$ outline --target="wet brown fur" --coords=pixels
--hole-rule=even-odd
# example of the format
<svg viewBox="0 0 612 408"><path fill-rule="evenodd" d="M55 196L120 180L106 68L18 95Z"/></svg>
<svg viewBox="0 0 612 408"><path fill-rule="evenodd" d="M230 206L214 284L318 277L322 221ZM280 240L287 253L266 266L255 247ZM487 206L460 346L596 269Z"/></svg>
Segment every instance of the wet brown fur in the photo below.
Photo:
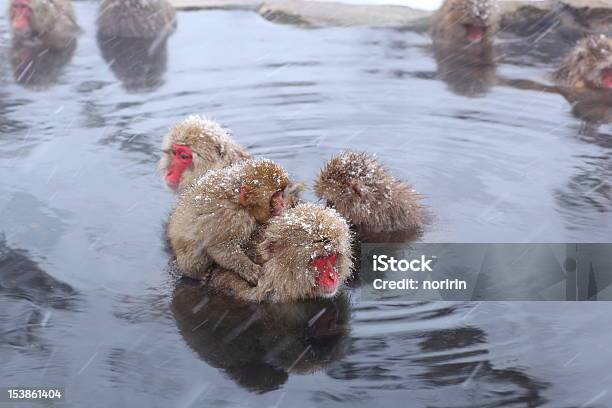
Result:
<svg viewBox="0 0 612 408"><path fill-rule="evenodd" d="M431 34L435 43L469 44L470 42L467 36L465 25L468 24L486 27L486 31L484 36L480 43L491 43L494 35L498 28L499 20L499 14L495 0L446 0L434 15L432 22Z"/></svg>
<svg viewBox="0 0 612 408"><path fill-rule="evenodd" d="M315 182L315 194L337 210L362 232L420 231L424 225L423 208L420 202L420 195L414 191L406 184L394 178L373 156L363 153L345 152L333 157L320 172ZM361 198L353 188L356 184L361 192Z"/></svg>
<svg viewBox="0 0 612 408"><path fill-rule="evenodd" d="M250 260L245 253L244 247L258 225L267 221L271 216L270 201L273 193L284 190L287 184L287 175L279 166L268 160L250 160L222 169L208 172L182 194L170 217L168 225L168 237L179 267L185 276L200 279L213 263L230 270L255 284L262 268ZM246 202L241 203L240 194L241 188L245 188L247 192Z"/></svg>
<svg viewBox="0 0 612 408"><path fill-rule="evenodd" d="M173 143L190 147L194 153L192 166L183 172L179 186L179 191L185 190L195 179L212 169L224 168L245 160L250 159L250 155L245 148L235 142L231 137L230 131L214 121L196 116L192 116L172 127L164 139L162 146L163 155L159 163L159 169L165 173L171 161L171 148Z"/></svg>
<svg viewBox="0 0 612 408"><path fill-rule="evenodd" d="M173 33L176 29L176 12L174 8L168 0L103 0L100 5L97 21L99 35L110 37L116 37L150 39L155 39L167 37Z"/></svg>
<svg viewBox="0 0 612 408"><path fill-rule="evenodd" d="M170 164L170 154L172 143L190 147L194 151L193 163L191 167L184 171L180 181L178 190L182 191L191 185L193 181L209 170L223 168L251 158L250 154L245 148L234 141L231 136L231 132L215 121L197 116L192 116L175 125L165 137L162 146L163 155L158 166L161 172L165 172ZM301 202L301 195L305 189L305 184L301 182L290 182L285 192L286 207L293 208Z"/></svg>
<svg viewBox="0 0 612 408"><path fill-rule="evenodd" d="M559 67L553 76L554 80L561 86L578 90L590 90L603 88L601 72L604 68L612 69L612 38L602 35L594 35L581 40L576 46L562 61Z"/></svg>
<svg viewBox="0 0 612 408"><path fill-rule="evenodd" d="M328 256L333 253L337 254L336 266L341 284L347 281L351 274L352 262L351 250L352 236L347 222L335 210L311 204L301 204L296 207L288 210L281 216L272 218L255 243L256 256L263 262L263 273L256 288L251 287L230 271L220 268L212 271L208 286L212 289L246 301L263 302L293 302L298 300L325 297L315 285L316 271L310 263L314 258Z"/></svg>
<svg viewBox="0 0 612 408"><path fill-rule="evenodd" d="M30 6L32 10L32 14L30 18L30 32L28 35L41 42L44 47L55 49L69 48L81 31L77 23L73 7L70 0L31 0ZM9 4L9 16L11 16L12 0Z"/></svg>

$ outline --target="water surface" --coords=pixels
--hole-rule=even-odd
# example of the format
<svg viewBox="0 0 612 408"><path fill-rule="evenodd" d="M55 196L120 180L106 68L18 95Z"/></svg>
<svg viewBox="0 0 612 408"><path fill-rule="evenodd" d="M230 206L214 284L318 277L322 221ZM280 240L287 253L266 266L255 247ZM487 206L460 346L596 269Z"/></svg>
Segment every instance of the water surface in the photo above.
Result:
<svg viewBox="0 0 612 408"><path fill-rule="evenodd" d="M251 13L219 11L179 13L179 31L168 41L167 52L148 62L148 82L131 76L117 65L110 68L99 49L94 30L96 3L75 3L83 33L73 54L59 70L39 70L35 74L53 73L52 78L14 76L5 17L0 18L0 230L6 239L0 246L0 385L65 385L70 406L302 406L321 405L445 407L604 407L612 405L611 342L611 305L564 303L390 303L361 301L358 286L333 302L315 302L286 307L235 305L226 299L206 298L199 288L184 284L175 287L168 275L162 227L174 199L165 189L155 169L161 137L173 123L194 112L210 115L233 129L236 139L256 155L278 160L296 179L311 180L329 156L345 148L375 152L386 165L421 191L434 219L421 240L429 242L609 242L612 217L612 129L609 123L584 123L561 95L518 87L516 80L549 84L548 76L568 44L505 37L500 42L493 80L457 88L452 66L443 82L427 36L404 31L356 28L304 29L273 24Z"/></svg>

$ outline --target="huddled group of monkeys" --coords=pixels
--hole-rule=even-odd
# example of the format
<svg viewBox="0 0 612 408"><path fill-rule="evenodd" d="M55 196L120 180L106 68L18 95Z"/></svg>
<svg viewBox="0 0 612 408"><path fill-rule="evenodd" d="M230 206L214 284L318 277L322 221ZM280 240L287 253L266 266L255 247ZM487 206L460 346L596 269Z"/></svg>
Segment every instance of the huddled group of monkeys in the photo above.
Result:
<svg viewBox="0 0 612 408"><path fill-rule="evenodd" d="M205 281L210 288L250 301L282 302L308 298L333 296L351 274L353 230L362 239L382 233L418 234L424 227L424 211L419 194L393 176L370 154L346 152L334 157L323 167L314 183L314 191L325 205L303 203L300 196L304 184L290 181L287 174L277 163L263 159L253 159L247 150L233 141L228 130L206 118L194 116L174 126L164 140L161 167L168 186L179 193L179 199L169 219L167 234L179 268L184 276ZM432 27L433 47L454 49L467 54L482 52L492 41L500 23L495 0L446 0L434 17ZM163 42L176 29L176 13L167 0L102 0L98 16L98 40L104 43L120 38L131 38ZM9 4L10 25L16 41L35 42L51 50L64 47L74 41L80 30L69 0L11 0ZM585 37L563 60L554 77L559 85L578 92L610 92L612 88L612 38L602 34Z"/></svg>
<svg viewBox="0 0 612 408"><path fill-rule="evenodd" d="M179 194L179 199L169 218L167 234L179 268L184 276L205 281L209 288L247 300L281 302L334 295L351 274L353 229L360 238L369 233L394 232L418 233L423 227L423 217L419 194L394 177L372 156L363 153L345 152L335 156L321 169L314 184L314 192L326 205L302 202L303 183L292 182L285 171L278 164L266 159L255 159L232 139L229 131L214 121L198 116L191 116L173 127L164 139L160 167L167 185Z"/></svg>

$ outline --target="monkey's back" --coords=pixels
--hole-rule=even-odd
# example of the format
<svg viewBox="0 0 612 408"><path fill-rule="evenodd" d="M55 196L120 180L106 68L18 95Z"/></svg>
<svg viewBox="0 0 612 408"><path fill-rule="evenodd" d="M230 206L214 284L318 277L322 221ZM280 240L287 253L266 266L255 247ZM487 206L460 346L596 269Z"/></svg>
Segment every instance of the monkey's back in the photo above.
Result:
<svg viewBox="0 0 612 408"><path fill-rule="evenodd" d="M176 13L172 5L166 0L103 0L100 6L97 22L99 35L110 37L141 38L146 39L153 39L167 37L176 30Z"/></svg>

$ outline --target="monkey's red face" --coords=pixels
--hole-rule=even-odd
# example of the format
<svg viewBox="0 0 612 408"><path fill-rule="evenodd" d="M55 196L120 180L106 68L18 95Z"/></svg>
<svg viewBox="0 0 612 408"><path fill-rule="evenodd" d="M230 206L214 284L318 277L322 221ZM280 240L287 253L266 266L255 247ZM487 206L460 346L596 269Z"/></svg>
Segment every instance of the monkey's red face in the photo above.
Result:
<svg viewBox="0 0 612 408"><path fill-rule="evenodd" d="M280 216L285 208L285 203L283 191L279 191L275 193L274 193L271 199L271 203L270 204L271 208L270 213L271 211L272 216Z"/></svg>
<svg viewBox="0 0 612 408"><path fill-rule="evenodd" d="M317 273L315 280L317 287L319 290L321 295L325 297L331 297L335 295L339 287L340 280L338 272L336 268L337 254L333 254L326 257L320 257L316 258L311 262Z"/></svg>
<svg viewBox="0 0 612 408"><path fill-rule="evenodd" d="M608 68L603 70L602 69L601 77L602 83L605 89L612 89L612 68Z"/></svg>
<svg viewBox="0 0 612 408"><path fill-rule="evenodd" d="M193 160L193 152L191 148L183 145L173 144L171 148L170 157L170 163L166 171L165 178L168 187L175 191L179 188L180 182L184 171L191 167Z"/></svg>
<svg viewBox="0 0 612 408"><path fill-rule="evenodd" d="M13 0L10 11L11 24L14 30L20 31L29 29L30 25L30 19L32 15L32 10L30 0Z"/></svg>

